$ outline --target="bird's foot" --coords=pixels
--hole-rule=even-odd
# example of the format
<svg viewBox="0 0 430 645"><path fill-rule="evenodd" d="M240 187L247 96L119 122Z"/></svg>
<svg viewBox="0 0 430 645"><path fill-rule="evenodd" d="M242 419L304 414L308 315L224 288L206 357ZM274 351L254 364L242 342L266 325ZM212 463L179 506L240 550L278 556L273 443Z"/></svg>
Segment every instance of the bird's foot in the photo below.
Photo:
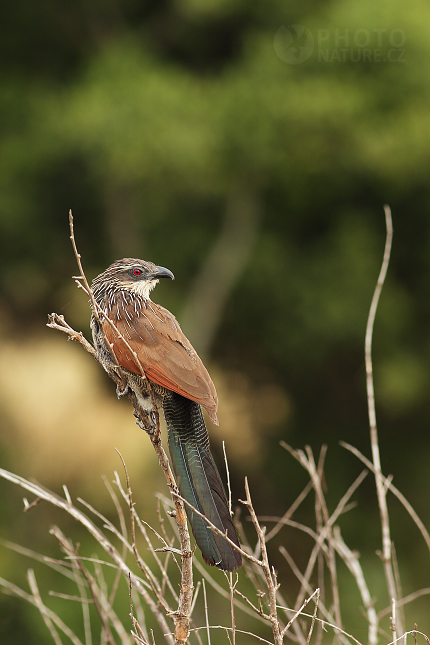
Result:
<svg viewBox="0 0 430 645"><path fill-rule="evenodd" d="M177 484L171 483L173 484L169 484L169 486L171 490L172 494L177 494L175 495L181 496L179 489L176 485Z"/></svg>
<svg viewBox="0 0 430 645"><path fill-rule="evenodd" d="M154 434L157 430L157 419L158 415L152 410L150 413L150 418Z"/></svg>
<svg viewBox="0 0 430 645"><path fill-rule="evenodd" d="M122 387L122 384L118 384L116 388L116 394L118 399L122 398L124 396L128 393L129 389L129 386L127 385L124 386L126 387Z"/></svg>
<svg viewBox="0 0 430 645"><path fill-rule="evenodd" d="M133 414L136 419L136 424L149 435L153 435L156 430L156 426L155 419L153 415L153 412L149 413L145 412L141 413L138 410L134 409Z"/></svg>

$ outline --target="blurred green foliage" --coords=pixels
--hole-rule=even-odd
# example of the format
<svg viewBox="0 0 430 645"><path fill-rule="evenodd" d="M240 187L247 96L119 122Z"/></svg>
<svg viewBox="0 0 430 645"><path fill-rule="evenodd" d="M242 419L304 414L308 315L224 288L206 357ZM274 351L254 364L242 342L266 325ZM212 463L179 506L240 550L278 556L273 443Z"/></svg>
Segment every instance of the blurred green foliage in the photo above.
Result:
<svg viewBox="0 0 430 645"><path fill-rule="evenodd" d="M375 333L376 391L383 465L429 525L428 474L429 364L430 208L430 8L427 2L328 0L244 2L240 0L132 0L69 2L6 0L0 7L0 323L3 339L43 334L46 312L56 310L87 331L88 312L69 283L75 267L68 236L67 211L73 208L78 245L90 278L120 256L140 256L171 268L178 279L173 285L159 287L154 298L185 318L190 339L197 333L185 312L192 311L194 287L230 216L234 225L236 196L243 195L254 208L256 233L244 247L242 265L220 301L220 317L209 344L201 349L222 371L246 373L250 389L269 383L283 389L291 412L267 436L264 458L255 465L255 507L279 514L289 505L297 473L277 447L281 436L294 446L329 444L330 486L342 492L359 466L336 445L341 438L368 452L363 346L367 312L382 256L384 237L383 203L391 204L395 234L392 260L377 319ZM312 56L298 65L285 62L275 52L274 39L281 26L303 24L315 38ZM378 516L365 505L372 496L371 483L358 494L362 505L344 529L364 551ZM425 585L429 570L417 564L423 554L418 537L407 532L394 535L404 548L405 566L418 571L407 585ZM2 466L19 468L19 449L8 434ZM236 459L232 471L235 489L239 491L248 466ZM217 262L228 274L231 258L221 252ZM15 632L16 639L4 643L41 642ZM4 495L1 506L4 517L8 500ZM0 417L7 428L11 426L5 413ZM358 521L364 532L355 536Z"/></svg>

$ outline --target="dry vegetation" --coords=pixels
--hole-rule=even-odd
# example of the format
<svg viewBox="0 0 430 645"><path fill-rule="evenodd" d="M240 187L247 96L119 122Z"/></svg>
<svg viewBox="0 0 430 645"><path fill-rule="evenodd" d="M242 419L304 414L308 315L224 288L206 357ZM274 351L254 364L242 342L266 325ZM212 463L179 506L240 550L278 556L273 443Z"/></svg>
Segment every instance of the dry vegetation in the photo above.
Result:
<svg viewBox="0 0 430 645"><path fill-rule="evenodd" d="M372 460L368 459L351 445L342 444L366 466L331 512L326 498L324 482L325 446L317 457L310 448L296 450L282 442L286 459L294 458L305 470L310 480L282 518L259 517L254 508L247 480L241 515L253 523L253 539L237 519L244 560L243 568L235 574L224 574L224 584L193 556L182 499L178 495L158 431L149 435L172 496L158 495L158 527L151 527L140 517L132 499L132 492L125 464L125 485L117 472L112 484L106 480L105 485L116 509L117 523L111 521L81 499L74 501L64 486L64 499L40 486L2 469L0 476L30 493L32 501L24 500L25 511L29 511L41 500L61 509L81 524L93 539L95 556L84 556L75 542L55 526L50 531L58 541L64 557L55 560L9 543L8 547L42 562L75 585L75 594L59 594L66 602L75 601L82 605L82 624L69 627L46 603L39 591L34 571L28 570L28 592L9 581L0 579L4 591L14 594L37 607L55 644L70 642L76 645L108 644L197 643L272 643L279 645L289 640L305 645L318 645L328 639L343 643L360 643L343 629L341 598L343 591L338 575L339 563L343 561L356 584L361 600L361 610L367 623L369 645L406 641L406 637L429 639L416 629L405 631L404 606L421 595L430 593L430 589L422 589L402 598L400 577L391 536L387 496L394 494L412 518L430 551L430 536L411 506L381 470L374 401L371 351L373 327L379 298L389 263L392 234L390 210L386 207L387 236L383 263L370 309L365 342L367 384ZM378 612L369 576L358 555L344 542L338 524L339 517L352 507L352 497L370 471L375 479L382 534L381 561L385 576L387 607ZM293 603L288 604L269 557L271 541L285 525L300 530L313 540L306 567L302 571L284 546L279 549L298 581L298 593ZM93 347L60 316L51 314L49 326L65 333L95 356ZM294 515L311 493L315 499L315 520L310 527L295 520ZM211 624L213 606L223 603L228 608L229 622L223 625ZM73 220L70 215L71 236L80 272L76 283L92 298L74 241ZM129 595L129 616L117 610L119 596ZM259 622L263 628L242 629L247 622L254 627ZM122 380L112 375L118 386ZM261 523L270 523L270 531Z"/></svg>

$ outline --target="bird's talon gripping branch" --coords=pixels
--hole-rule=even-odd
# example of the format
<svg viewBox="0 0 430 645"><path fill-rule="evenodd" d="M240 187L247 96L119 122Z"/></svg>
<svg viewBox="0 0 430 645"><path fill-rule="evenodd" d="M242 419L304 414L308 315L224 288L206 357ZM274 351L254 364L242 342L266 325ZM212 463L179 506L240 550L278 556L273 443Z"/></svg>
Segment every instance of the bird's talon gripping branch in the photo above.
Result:
<svg viewBox="0 0 430 645"><path fill-rule="evenodd" d="M119 399L125 396L129 391L129 386L127 385L126 384L124 388L122 385L123 384L118 384L116 388L116 394L118 399Z"/></svg>
<svg viewBox="0 0 430 645"><path fill-rule="evenodd" d="M136 423L139 427L141 429L148 433L148 430L145 426L140 420L138 415L135 412L134 415L136 418Z"/></svg>
<svg viewBox="0 0 430 645"><path fill-rule="evenodd" d="M120 367L123 380L135 395L135 415L138 426L150 434L153 444L158 440L158 408L162 407L167 426L171 460L180 496L199 509L205 517L234 543L239 545L237 533L232 521L224 488L210 450L209 439L201 407L205 408L213 422L217 423L217 394L212 381L202 362L170 312L150 300L150 293L160 278L174 278L168 269L137 259L125 258L114 263L93 281L91 288L94 298L91 326L98 359L108 373ZM242 564L241 555L220 535L212 531L202 517L187 507L186 511L196 540L206 563L231 572ZM117 396L123 396L128 388L117 388Z"/></svg>
<svg viewBox="0 0 430 645"><path fill-rule="evenodd" d="M150 416L151 421L154 435L157 431L158 423L157 414L153 411L151 411L149 416Z"/></svg>
<svg viewBox="0 0 430 645"><path fill-rule="evenodd" d="M134 408L133 413L136 419L136 424L149 435L153 435L155 431L150 416L145 412L141 412Z"/></svg>

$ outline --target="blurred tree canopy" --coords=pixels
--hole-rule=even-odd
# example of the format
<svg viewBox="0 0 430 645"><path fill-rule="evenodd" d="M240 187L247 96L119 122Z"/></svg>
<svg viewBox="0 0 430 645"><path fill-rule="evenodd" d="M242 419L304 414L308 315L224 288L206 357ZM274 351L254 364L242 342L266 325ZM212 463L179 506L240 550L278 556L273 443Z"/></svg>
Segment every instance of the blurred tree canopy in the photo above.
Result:
<svg viewBox="0 0 430 645"><path fill-rule="evenodd" d="M288 472L278 446L280 437L295 445L330 443L336 456L343 455L336 443L342 438L367 451L368 441L363 352L365 323L384 245L383 203L392 207L395 234L392 261L378 314L375 333L376 390L383 460L428 525L430 518L429 501L417 492L428 488L428 448L430 331L430 181L430 8L427 2L327 0L245 2L241 0L90 0L69 2L10 0L0 5L0 331L4 340L42 335L47 312L57 310L87 332L88 308L69 277L76 271L68 237L67 212L73 208L78 245L90 278L120 256L140 256L172 269L177 282L158 287L154 299L174 311L196 348L212 361L227 392L231 383L258 421L253 434L263 431L264 455L253 466L264 482L256 493L256 507L278 511L287 505L295 471ZM308 60L291 65L276 54L274 42L281 26L303 25L313 37L314 48ZM336 467L331 485L344 486L353 462L343 457ZM232 467L237 488L250 463L240 463L240 452ZM18 450L8 434L4 457L16 463ZM261 405L279 410L266 425L256 394L261 394ZM13 425L6 411L2 413L4 426Z"/></svg>

